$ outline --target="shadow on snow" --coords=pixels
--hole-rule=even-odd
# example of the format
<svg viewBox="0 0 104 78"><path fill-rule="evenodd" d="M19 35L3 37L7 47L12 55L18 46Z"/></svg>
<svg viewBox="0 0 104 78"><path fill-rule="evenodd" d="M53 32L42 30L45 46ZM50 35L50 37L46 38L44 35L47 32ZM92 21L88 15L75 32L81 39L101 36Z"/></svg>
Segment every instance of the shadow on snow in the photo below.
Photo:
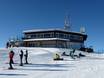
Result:
<svg viewBox="0 0 104 78"><path fill-rule="evenodd" d="M0 75L7 76L26 76L28 74L8 74L0 73Z"/></svg>
<svg viewBox="0 0 104 78"><path fill-rule="evenodd" d="M64 67L70 67L70 65L64 64L29 64L24 66L25 67L59 67L57 68ZM72 66L72 65L71 64L71 66Z"/></svg>
<svg viewBox="0 0 104 78"><path fill-rule="evenodd" d="M30 69L26 68L28 69L18 69L16 70L21 70L34 71L69 71L65 69Z"/></svg>
<svg viewBox="0 0 104 78"><path fill-rule="evenodd" d="M76 67L72 65L74 64L67 64L69 65L65 64L28 64L30 65L26 65L22 67L36 67L36 68L25 68L18 69L16 70L21 70L34 71L68 71L68 67L70 67L74 68ZM37 68L38 67L40 67L42 68ZM65 70L65 68L66 68L66 69Z"/></svg>

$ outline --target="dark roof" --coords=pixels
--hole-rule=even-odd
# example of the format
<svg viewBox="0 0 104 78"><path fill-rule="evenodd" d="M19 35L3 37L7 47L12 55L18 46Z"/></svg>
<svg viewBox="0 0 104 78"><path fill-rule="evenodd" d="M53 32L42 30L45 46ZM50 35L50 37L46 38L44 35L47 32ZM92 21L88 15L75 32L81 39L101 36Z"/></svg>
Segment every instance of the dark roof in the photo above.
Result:
<svg viewBox="0 0 104 78"><path fill-rule="evenodd" d="M32 30L26 30L22 32L26 34L27 33L34 33L38 32L36 33L45 32L50 32L55 31L67 33L77 34L82 35L87 35L84 33L78 32L70 31L62 29L36 29Z"/></svg>

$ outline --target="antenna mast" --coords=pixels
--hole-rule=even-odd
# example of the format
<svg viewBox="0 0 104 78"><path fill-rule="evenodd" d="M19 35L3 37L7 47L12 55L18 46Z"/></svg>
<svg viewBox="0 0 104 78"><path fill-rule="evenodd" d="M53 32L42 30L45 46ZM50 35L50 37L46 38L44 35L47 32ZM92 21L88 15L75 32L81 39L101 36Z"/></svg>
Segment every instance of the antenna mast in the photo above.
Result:
<svg viewBox="0 0 104 78"><path fill-rule="evenodd" d="M64 29L70 31L71 29L71 24L70 19L68 15L66 15L65 18L64 25Z"/></svg>
<svg viewBox="0 0 104 78"><path fill-rule="evenodd" d="M81 34L82 33L85 33L86 31L84 26L83 25L80 29Z"/></svg>

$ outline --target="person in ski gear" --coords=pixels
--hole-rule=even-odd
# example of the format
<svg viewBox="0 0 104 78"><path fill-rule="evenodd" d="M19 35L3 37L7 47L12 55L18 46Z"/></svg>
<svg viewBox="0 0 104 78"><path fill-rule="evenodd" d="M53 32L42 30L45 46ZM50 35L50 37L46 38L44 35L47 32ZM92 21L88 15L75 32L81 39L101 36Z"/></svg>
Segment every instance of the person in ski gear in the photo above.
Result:
<svg viewBox="0 0 104 78"><path fill-rule="evenodd" d="M60 59L60 55L58 54L56 54L56 59Z"/></svg>
<svg viewBox="0 0 104 78"><path fill-rule="evenodd" d="M14 63L13 58L11 61L13 65ZM15 54L13 50L12 53L14 58L14 54Z"/></svg>
<svg viewBox="0 0 104 78"><path fill-rule="evenodd" d="M60 55L65 56L70 56L64 52Z"/></svg>
<svg viewBox="0 0 104 78"><path fill-rule="evenodd" d="M9 42L6 43L6 48L10 47L9 46Z"/></svg>
<svg viewBox="0 0 104 78"><path fill-rule="evenodd" d="M62 56L65 56L67 54L64 52L63 51Z"/></svg>
<svg viewBox="0 0 104 78"><path fill-rule="evenodd" d="M19 55L20 57L20 66L23 66L23 61L22 63L23 55L23 51L21 50Z"/></svg>
<svg viewBox="0 0 104 78"><path fill-rule="evenodd" d="M14 53L15 52L11 51L9 53L9 65L10 65L9 69L13 69L12 63L13 65L13 59Z"/></svg>
<svg viewBox="0 0 104 78"><path fill-rule="evenodd" d="M75 49L72 50L74 51L70 51L70 54L71 58L75 59L74 55L75 51Z"/></svg>
<svg viewBox="0 0 104 78"><path fill-rule="evenodd" d="M60 58L60 55L56 53L54 59L55 60L63 60L63 58Z"/></svg>
<svg viewBox="0 0 104 78"><path fill-rule="evenodd" d="M24 55L25 59L25 64L28 64L28 60L27 62L28 56L28 51L27 49Z"/></svg>

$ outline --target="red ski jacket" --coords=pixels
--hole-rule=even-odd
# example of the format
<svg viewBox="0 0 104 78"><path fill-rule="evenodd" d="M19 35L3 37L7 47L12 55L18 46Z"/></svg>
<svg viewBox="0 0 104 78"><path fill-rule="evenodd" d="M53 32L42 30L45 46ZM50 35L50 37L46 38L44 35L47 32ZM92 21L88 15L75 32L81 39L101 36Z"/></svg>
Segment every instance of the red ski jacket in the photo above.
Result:
<svg viewBox="0 0 104 78"><path fill-rule="evenodd" d="M13 59L13 53L11 51L9 54L9 58L12 59Z"/></svg>

